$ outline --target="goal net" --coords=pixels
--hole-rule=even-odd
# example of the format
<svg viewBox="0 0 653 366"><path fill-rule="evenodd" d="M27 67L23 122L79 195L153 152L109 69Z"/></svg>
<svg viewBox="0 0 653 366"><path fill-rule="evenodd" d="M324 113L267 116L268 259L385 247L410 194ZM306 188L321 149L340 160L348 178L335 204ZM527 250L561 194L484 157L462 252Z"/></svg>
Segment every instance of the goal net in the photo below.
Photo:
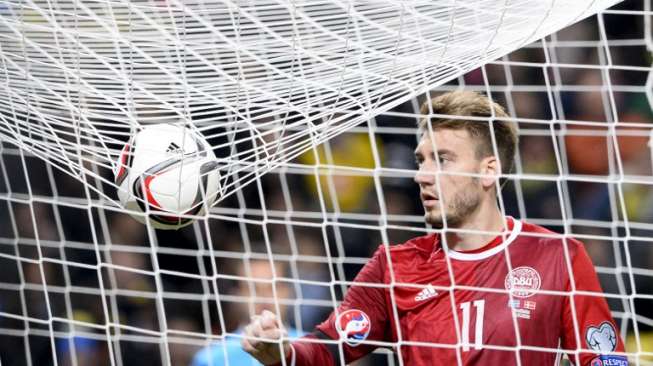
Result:
<svg viewBox="0 0 653 366"><path fill-rule="evenodd" d="M281 315L293 338L309 332L339 304L355 276L379 244L393 245L427 232L413 175L420 103L442 92L461 89L482 92L503 105L518 127L521 141L514 174L507 175L500 201L503 213L582 240L594 263L631 361L653 365L653 189L653 132L652 10L650 0L614 1L334 1L297 2L283 1L0 1L0 363L10 365L186 365L216 358L229 365L249 364L233 356L245 322L265 307ZM121 148L140 127L155 123L183 124L203 135L214 149L220 163L222 193L211 211L180 231L158 231L134 221L118 203L113 175ZM357 365L403 365L401 358L381 348Z"/></svg>

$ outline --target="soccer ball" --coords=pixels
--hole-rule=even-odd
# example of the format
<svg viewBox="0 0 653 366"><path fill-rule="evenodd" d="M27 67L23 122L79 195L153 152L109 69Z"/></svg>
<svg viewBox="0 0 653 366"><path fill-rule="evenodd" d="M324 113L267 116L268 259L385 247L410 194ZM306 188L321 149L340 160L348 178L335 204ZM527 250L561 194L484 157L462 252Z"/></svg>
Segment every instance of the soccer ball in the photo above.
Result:
<svg viewBox="0 0 653 366"><path fill-rule="evenodd" d="M216 157L207 141L200 135L187 128L168 124L157 124L144 127L129 140L120 153L114 172L119 201L123 207L132 212L148 214L131 214L136 219L144 224L147 219L154 228L163 229L178 229L192 223L192 218L186 215L200 216L221 195L220 178Z"/></svg>

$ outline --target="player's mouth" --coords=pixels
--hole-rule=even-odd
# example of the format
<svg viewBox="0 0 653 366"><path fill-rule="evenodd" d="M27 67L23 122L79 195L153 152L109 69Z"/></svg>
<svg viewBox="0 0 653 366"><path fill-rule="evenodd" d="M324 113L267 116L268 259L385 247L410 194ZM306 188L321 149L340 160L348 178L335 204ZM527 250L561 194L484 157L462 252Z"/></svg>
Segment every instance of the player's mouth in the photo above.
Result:
<svg viewBox="0 0 653 366"><path fill-rule="evenodd" d="M433 207L437 205L439 200L436 196L430 193L426 192L421 192L420 195L422 202L424 207L427 208Z"/></svg>

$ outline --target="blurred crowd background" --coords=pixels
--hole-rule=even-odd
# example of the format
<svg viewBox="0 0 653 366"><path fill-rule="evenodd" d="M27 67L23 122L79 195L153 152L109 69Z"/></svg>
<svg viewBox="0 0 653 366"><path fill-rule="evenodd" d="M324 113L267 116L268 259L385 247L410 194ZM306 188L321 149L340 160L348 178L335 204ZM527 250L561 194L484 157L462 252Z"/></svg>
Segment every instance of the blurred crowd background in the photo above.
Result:
<svg viewBox="0 0 653 366"><path fill-rule="evenodd" d="M287 168L273 171L216 206L210 219L175 232L151 232L121 211L88 202L98 197L80 183L6 144L0 145L0 194L0 211L0 308L0 359L3 365L50 365L56 357L58 365L161 365L169 361L173 365L201 364L199 350L216 342L228 348L250 316L264 308L280 312L285 323L299 334L309 332L326 317L347 289L341 282L351 280L379 244L398 244L420 233L414 228L424 228L417 187L405 171L413 170L417 106L427 97L422 95L294 160ZM601 45L597 18L586 20L555 36L450 82L432 93L461 88L487 92L519 120L521 136L517 170L501 193L506 214L543 225L555 231L571 233L583 240L598 270L605 293L622 296L608 299L632 352L637 346L633 336L636 326L642 346L653 344L653 217L652 162L648 143L653 115L644 90L647 72L618 68L551 66L557 64L650 66L652 59L645 45L621 40L643 39L643 16L605 15L606 38L612 42L609 55ZM356 366L391 364L393 356L385 350L357 362ZM631 1L618 9L642 10L643 1ZM107 344L107 336L121 339ZM40 199L20 199L29 195Z"/></svg>

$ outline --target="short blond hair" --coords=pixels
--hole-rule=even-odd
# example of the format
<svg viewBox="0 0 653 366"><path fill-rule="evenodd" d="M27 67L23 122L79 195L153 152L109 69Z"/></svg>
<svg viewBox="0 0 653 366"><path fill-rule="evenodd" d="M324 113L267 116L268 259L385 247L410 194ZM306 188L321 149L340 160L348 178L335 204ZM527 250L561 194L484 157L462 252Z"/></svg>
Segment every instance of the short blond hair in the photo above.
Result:
<svg viewBox="0 0 653 366"><path fill-rule="evenodd" d="M491 101L485 96L479 93L470 91L453 91L435 97L422 104L420 111L421 115L437 114L464 117L484 117L491 118L494 110L494 118L492 125L497 147L497 151L503 174L507 174L511 172L514 165L514 157L518 142L518 133L515 123L507 121L508 115L502 106L497 103ZM478 158L494 155L489 119L484 121L476 120L456 119L440 116L430 118L430 126L433 130L446 129L467 130L471 137L479 142L476 149L476 154ZM419 122L419 129L424 133L429 127L428 118L422 118Z"/></svg>

